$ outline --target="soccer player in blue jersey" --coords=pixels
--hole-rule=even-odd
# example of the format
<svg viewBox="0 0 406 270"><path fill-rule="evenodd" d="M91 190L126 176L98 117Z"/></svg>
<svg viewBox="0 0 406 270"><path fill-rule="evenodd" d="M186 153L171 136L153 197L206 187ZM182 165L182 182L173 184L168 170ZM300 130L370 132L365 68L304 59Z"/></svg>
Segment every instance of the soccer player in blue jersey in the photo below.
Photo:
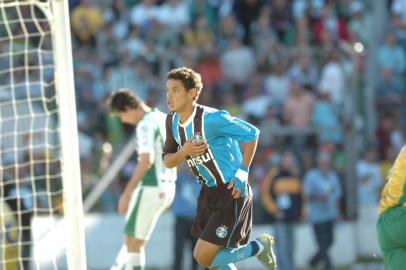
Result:
<svg viewBox="0 0 406 270"><path fill-rule="evenodd" d="M267 269L276 269L276 259L272 250L273 238L267 234L263 234L254 241L248 242L252 226L252 191L248 181L248 171L257 146L259 130L252 125L240 119L231 116L228 112L200 105L196 103L203 87L200 74L188 68L183 67L169 71L167 75L167 101L170 112L166 120L166 130L167 135L163 152L164 163L169 169L178 166L185 158L188 165L202 185L198 201L197 214L191 233L199 239L194 250L194 256L200 265L213 269L236 269L234 263L253 256L257 257ZM242 154L238 142L242 142Z"/></svg>

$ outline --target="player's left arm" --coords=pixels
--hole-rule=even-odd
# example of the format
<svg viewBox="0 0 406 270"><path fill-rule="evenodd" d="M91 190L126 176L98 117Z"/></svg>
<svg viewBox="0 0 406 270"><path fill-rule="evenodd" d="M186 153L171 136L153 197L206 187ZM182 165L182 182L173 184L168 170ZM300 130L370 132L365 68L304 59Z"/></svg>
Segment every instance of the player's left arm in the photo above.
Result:
<svg viewBox="0 0 406 270"><path fill-rule="evenodd" d="M251 163L257 147L259 133L259 129L253 125L239 118L231 116L227 111L218 111L212 117L213 121L210 122L213 132L218 133L219 136L227 136L239 141L242 142L242 151L243 157L242 162L234 177L230 182L227 189L233 188L232 195L235 198L244 197L247 189L249 167Z"/></svg>
<svg viewBox="0 0 406 270"><path fill-rule="evenodd" d="M231 116L227 111L221 110L214 113L208 117L208 121L207 126L210 126L212 131L216 135L223 136L225 135L239 141L244 142L252 142L257 140L260 132L258 128L251 124L239 118ZM250 161L249 159L249 164L252 159L252 156ZM254 150L255 153L255 147Z"/></svg>
<svg viewBox="0 0 406 270"><path fill-rule="evenodd" d="M231 195L236 199L240 197L244 197L246 194L247 185L248 183L249 167L251 163L257 147L258 135L254 140L242 143L243 160L233 179L230 182L227 188L229 189L233 188Z"/></svg>

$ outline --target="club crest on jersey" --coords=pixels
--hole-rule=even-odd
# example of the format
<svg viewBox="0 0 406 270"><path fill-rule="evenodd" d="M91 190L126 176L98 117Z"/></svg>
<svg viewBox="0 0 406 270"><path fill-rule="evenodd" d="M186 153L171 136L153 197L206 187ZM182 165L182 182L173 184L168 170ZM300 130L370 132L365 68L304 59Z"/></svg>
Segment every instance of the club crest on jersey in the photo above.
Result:
<svg viewBox="0 0 406 270"><path fill-rule="evenodd" d="M225 238L227 235L228 231L226 226L224 225L222 225L216 229L216 235L220 238Z"/></svg>
<svg viewBox="0 0 406 270"><path fill-rule="evenodd" d="M191 156L191 157L187 159L187 163L189 167L195 167L195 166L203 164L211 160L214 160L214 158L211 151L209 150L203 154L199 156Z"/></svg>
<svg viewBox="0 0 406 270"><path fill-rule="evenodd" d="M197 143L203 140L203 137L200 132L196 132L193 134L192 141L195 143Z"/></svg>

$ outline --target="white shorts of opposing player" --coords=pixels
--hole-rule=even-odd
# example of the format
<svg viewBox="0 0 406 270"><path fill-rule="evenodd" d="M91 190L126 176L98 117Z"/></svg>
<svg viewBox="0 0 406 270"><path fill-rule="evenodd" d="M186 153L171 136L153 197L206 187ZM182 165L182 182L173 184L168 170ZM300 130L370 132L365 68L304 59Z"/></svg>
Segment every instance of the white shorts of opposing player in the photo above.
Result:
<svg viewBox="0 0 406 270"><path fill-rule="evenodd" d="M140 240L148 241L156 225L158 218L166 209L170 207L174 199L175 193L175 185L173 181L172 183L162 183L158 186L138 186L134 191L131 199L130 206L127 212L126 217L124 232L127 235ZM128 252L126 246L123 245L116 259L115 265L111 266L111 270L123 270L144 269L145 263L145 254L143 250L138 253Z"/></svg>
<svg viewBox="0 0 406 270"><path fill-rule="evenodd" d="M167 184L162 184L159 186L142 186L135 189L130 204L129 212L127 212L125 226L125 234L141 240L148 241L154 229L158 219L162 212L169 208L173 201L175 194L175 183L169 183Z"/></svg>

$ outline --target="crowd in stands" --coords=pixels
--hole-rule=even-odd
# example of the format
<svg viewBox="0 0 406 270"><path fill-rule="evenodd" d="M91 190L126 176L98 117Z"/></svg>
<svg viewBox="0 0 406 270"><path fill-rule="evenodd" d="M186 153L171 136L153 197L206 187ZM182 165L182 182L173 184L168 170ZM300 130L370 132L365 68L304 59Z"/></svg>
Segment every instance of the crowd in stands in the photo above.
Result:
<svg viewBox="0 0 406 270"><path fill-rule="evenodd" d="M372 1L361 0L69 0L73 49L83 187L85 194L98 182L112 160L133 133L133 127L124 126L106 110L106 99L113 90L124 87L131 89L149 104L167 112L165 82L165 75L173 67L188 66L202 74L204 85L199 104L221 108L258 126L261 131L259 145L251 170L251 180L256 196L256 208L255 222L289 221L282 213L287 204L286 197L278 197L273 186L282 172L299 184L290 185L289 196L314 196L311 192L323 176L323 170L332 174L334 187L338 183L340 191L327 189L327 201L341 200L345 196L344 179L345 165L344 140L348 126L344 118L344 109L349 98L356 95L357 110L353 117L358 124L357 136L361 138L357 145L358 159L355 165L358 188L358 200L360 205L376 207L381 187L393 161L405 141L406 111L405 107L406 31L406 0L386 0L388 18L383 26L384 34L377 46L374 98L377 115L376 133L371 136L363 131L365 85L364 76L359 76L356 88L348 83L355 72L365 73L371 40L375 32L372 11ZM39 25L27 21L41 36L33 35L33 47L41 48L28 58L32 65L38 65L38 59L42 59L43 68L29 70L29 76L21 69L7 71L11 62L7 54L13 48L24 46L22 40L0 39L0 65L5 72L0 72L0 99L8 98L7 89L13 83L17 99L42 95L49 96L53 93L50 26L39 19ZM136 159L132 158L120 172L120 181L115 181L103 195L97 209L103 211L115 211L123 183L129 179ZM358 55L357 64L341 50L342 43L355 44L362 43L366 53ZM299 199L292 216L296 221L305 220ZM342 209L329 209L328 221L343 217ZM20 24L10 25L14 35L23 34L24 30ZM307 220L314 222L322 217L308 213ZM38 81L49 82L42 93ZM27 65L23 57L17 58L15 64ZM2 23L0 32L7 36L7 30ZM34 14L23 7L21 13ZM314 261L321 257L326 254L315 254ZM51 102L45 106L49 109L56 105ZM376 137L372 142L362 139ZM27 95L27 84L32 94Z"/></svg>
<svg viewBox="0 0 406 270"><path fill-rule="evenodd" d="M256 222L279 221L282 203L269 185L267 190L262 187L275 169L282 165L286 152L293 154L293 169L288 175L301 179L299 190L311 198L310 192L323 176L323 168L334 176L333 186L338 186L340 191L326 190L327 201L343 200L343 180L346 163L343 145L346 128L343 113L346 101L351 96L349 91L357 91L357 114L353 118L362 120L358 136L363 136L362 125L363 88L365 84L360 76L357 89L349 84L353 72L366 72L364 55L359 56L360 65L354 65L351 58L340 50L340 44L361 42L368 52L373 32L371 1L355 0L242 0L238 1L228 0L115 0L107 1L73 0L70 3L79 127L81 132L82 168L85 190L91 189L105 169L97 162L115 155L132 133L132 127L123 126L106 111L105 100L110 92L121 87L132 89L149 104L166 111L165 74L172 68L182 66L192 67L203 75L204 89L198 103L224 109L253 123L261 129L259 146L251 171L251 181L257 194L271 193L277 205L268 204L266 195L257 197L257 209ZM358 144L359 159L356 165L359 204L377 206L380 190L391 163L404 143L404 127L406 123L405 98L406 0L387 1L389 20L377 52L377 73L374 92L377 112L376 140ZM103 196L99 209L114 212L121 186L115 182ZM329 209L329 217L308 216L308 221L317 223L318 219L333 221L343 216L342 209ZM125 182L132 174L133 159L122 169L121 178ZM113 146L113 154L105 151L106 141ZM330 229L328 225L318 230L322 236ZM304 216L298 211L294 221L303 220ZM315 255L313 263L323 257L324 253Z"/></svg>
<svg viewBox="0 0 406 270"><path fill-rule="evenodd" d="M252 170L254 186L259 188L270 167L277 164L279 152L292 149L298 160L298 172L302 177L315 163L315 154L321 151L330 153L334 160L335 168L342 174L345 161L343 157L343 108L349 87L347 82L352 70L352 62L339 50L342 42L361 42L367 46L372 31L370 21L370 8L365 1L297 0L293 1L279 0L268 1L254 0L231 1L203 0L192 1L180 0L157 1L153 0L114 0L101 3L89 0L71 1L71 20L74 45L74 58L79 127L83 144L82 153L82 168L85 174L84 179L90 187L99 176L98 164L93 164L95 156L103 157L103 142L110 142L116 150L123 145L132 131L131 127L122 126L117 119L109 115L105 106L105 98L112 91L121 87L129 87L150 104L166 111L165 75L171 68L185 65L194 68L203 75L204 87L199 103L206 105L222 108L257 125L261 130L260 144ZM393 65L403 64L396 53L393 57ZM402 74L403 65L392 74ZM392 51L383 48L382 54L388 54ZM292 128L290 132L280 133L285 128ZM123 178L127 177L131 170L127 169Z"/></svg>

